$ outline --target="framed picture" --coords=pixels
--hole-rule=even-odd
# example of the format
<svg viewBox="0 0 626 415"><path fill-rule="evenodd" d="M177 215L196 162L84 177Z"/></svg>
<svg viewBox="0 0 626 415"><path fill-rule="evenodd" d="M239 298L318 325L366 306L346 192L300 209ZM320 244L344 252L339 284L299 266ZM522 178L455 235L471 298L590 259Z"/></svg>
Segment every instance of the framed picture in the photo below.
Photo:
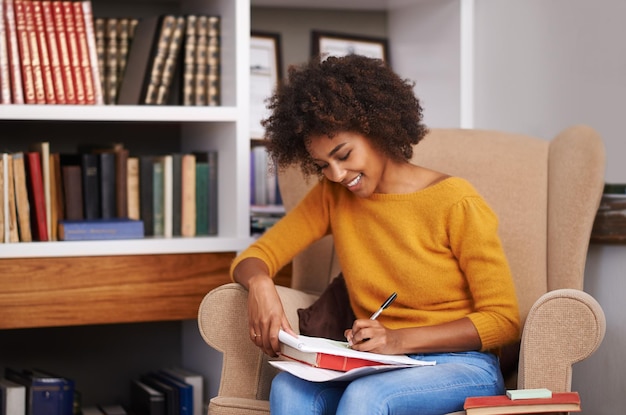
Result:
<svg viewBox="0 0 626 415"><path fill-rule="evenodd" d="M313 57L319 54L323 56L343 56L351 54L356 54L363 55L368 57L381 59L385 61L389 64L388 42L386 38L381 38L328 32L313 30L311 40L312 38L311 51Z"/></svg>
<svg viewBox="0 0 626 415"><path fill-rule="evenodd" d="M251 34L250 47L250 137L254 139L262 139L264 135L264 130L261 124L261 120L267 117L269 113L266 107L266 99L270 97L282 76L282 63L280 33L274 33L253 31Z"/></svg>

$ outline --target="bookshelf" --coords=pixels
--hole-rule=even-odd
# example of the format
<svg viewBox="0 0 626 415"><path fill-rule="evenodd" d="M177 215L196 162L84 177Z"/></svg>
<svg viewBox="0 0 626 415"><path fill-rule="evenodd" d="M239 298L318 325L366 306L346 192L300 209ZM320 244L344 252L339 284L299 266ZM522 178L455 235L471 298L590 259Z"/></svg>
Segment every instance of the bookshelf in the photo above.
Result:
<svg viewBox="0 0 626 415"><path fill-rule="evenodd" d="M129 377L167 365L191 365L186 356L185 345L200 338L194 323L200 301L208 291L229 281L228 268L236 252L246 247L252 240L249 231L249 130L248 111L250 7L249 0L92 0L94 16L116 16L145 17L167 13L184 14L192 13L221 16L221 107L77 105L0 105L0 151L14 152L26 150L31 142L48 141L53 152L74 152L78 145L122 142L133 154L217 150L219 154L218 216L219 230L216 236L185 238L179 237L113 241L0 243L0 286L5 287L0 294L0 308L4 309L0 332L4 345L0 366L42 366L76 378L81 385L85 404L127 403ZM93 336L104 344L111 344L111 338L130 339L124 347L113 347L95 359L80 345ZM72 333L60 350L44 347L26 354L17 343L40 342L48 336L63 336ZM213 355L203 349L198 371L203 372ZM147 331L150 341L142 342L128 335L133 326L138 334ZM139 362L131 372L123 366L129 361ZM168 348L156 354L145 346ZM108 370L108 378L92 373Z"/></svg>

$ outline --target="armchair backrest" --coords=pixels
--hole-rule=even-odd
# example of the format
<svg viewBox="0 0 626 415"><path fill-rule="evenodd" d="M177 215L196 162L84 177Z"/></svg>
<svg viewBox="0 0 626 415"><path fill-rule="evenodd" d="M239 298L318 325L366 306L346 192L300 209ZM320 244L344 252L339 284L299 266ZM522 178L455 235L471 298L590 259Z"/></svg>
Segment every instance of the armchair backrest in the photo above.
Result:
<svg viewBox="0 0 626 415"><path fill-rule="evenodd" d="M499 231L514 277L523 321L534 302L547 291L562 288L582 289L584 269L591 230L603 189L605 161L604 147L601 139L595 131L585 126L575 126L565 130L550 141L524 135L493 131L457 129L434 129L415 147L413 163L468 179L485 198L498 215L500 223ZM292 288L319 294L338 273L340 269L333 251L332 237L326 237L300 254L293 262ZM315 177L305 180L297 167L279 173L279 184L286 209L291 209L317 181Z"/></svg>

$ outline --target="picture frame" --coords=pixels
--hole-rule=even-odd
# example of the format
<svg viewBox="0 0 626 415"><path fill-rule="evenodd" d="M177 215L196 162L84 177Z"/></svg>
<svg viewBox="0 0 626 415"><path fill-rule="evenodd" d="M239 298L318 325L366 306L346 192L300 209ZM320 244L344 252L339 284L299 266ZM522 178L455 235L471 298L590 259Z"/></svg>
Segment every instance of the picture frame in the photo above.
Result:
<svg viewBox="0 0 626 415"><path fill-rule="evenodd" d="M281 37L280 33L257 31L252 31L250 42L250 137L253 139L262 139L264 136L264 130L261 124L261 120L265 119L269 114L266 105L266 101L273 93L276 87L282 78L282 66Z"/></svg>
<svg viewBox="0 0 626 415"><path fill-rule="evenodd" d="M358 54L373 58L381 59L389 64L389 55L388 40L384 38L324 31L316 30L311 31L311 56L322 55L324 59L329 56L343 56L351 54Z"/></svg>

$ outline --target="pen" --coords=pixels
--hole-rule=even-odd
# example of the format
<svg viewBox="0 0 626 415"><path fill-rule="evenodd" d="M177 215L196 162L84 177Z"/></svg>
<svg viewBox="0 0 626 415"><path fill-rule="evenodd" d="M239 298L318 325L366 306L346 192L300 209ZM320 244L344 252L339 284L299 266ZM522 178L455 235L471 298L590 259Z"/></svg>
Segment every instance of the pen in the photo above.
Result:
<svg viewBox="0 0 626 415"><path fill-rule="evenodd" d="M370 320L376 320L381 313L385 309L395 300L397 296L397 292L393 292L387 299L380 307L370 318Z"/></svg>

